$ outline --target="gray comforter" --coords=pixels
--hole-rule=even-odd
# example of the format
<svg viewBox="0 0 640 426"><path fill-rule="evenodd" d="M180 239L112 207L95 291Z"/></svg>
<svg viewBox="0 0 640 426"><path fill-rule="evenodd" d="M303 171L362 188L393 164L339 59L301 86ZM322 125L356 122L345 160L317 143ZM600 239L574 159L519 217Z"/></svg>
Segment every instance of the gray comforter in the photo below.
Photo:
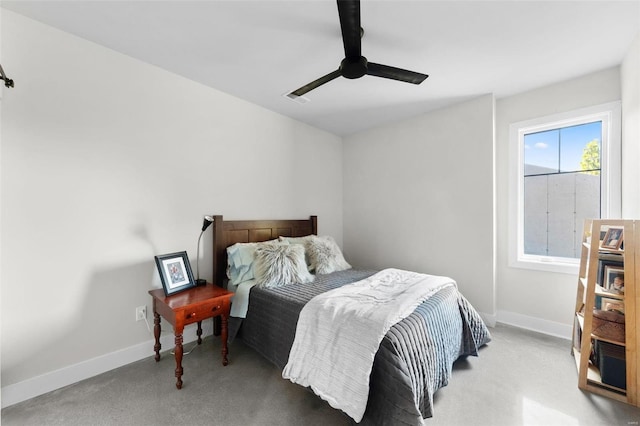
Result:
<svg viewBox="0 0 640 426"><path fill-rule="evenodd" d="M392 327L383 339L375 359L371 375L369 399L362 424L391 425L422 425L424 418L432 416L433 395L439 388L447 385L454 361L461 356L476 355L479 347L490 341L490 335L485 325L475 310L455 288L449 287L440 291L423 303L409 316ZM241 336L245 342L281 369L287 364L289 352L294 340L298 316L305 303L317 294L366 278L378 271L348 270L325 275L317 275L315 282L308 284L299 284L273 289L253 288L250 293L248 311L242 326Z"/></svg>

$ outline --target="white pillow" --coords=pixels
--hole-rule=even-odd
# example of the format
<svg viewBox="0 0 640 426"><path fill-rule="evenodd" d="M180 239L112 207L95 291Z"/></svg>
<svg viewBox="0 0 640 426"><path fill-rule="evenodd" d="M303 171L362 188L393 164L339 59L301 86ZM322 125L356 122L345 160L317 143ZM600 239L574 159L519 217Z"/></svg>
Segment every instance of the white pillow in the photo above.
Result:
<svg viewBox="0 0 640 426"><path fill-rule="evenodd" d="M291 244L300 244L304 245L313 238L316 236L314 235L306 235L308 236L298 237L288 237L282 236L278 237L279 241L285 241Z"/></svg>
<svg viewBox="0 0 640 426"><path fill-rule="evenodd" d="M298 244L286 245L267 245L256 248L255 272L257 285L264 288L274 288L296 283L306 283L314 281L314 276L309 273L305 260L305 251L303 246Z"/></svg>
<svg viewBox="0 0 640 426"><path fill-rule="evenodd" d="M227 269L227 274L230 285L238 285L243 282L251 280L255 278L255 268L254 264L256 248L268 245L279 245L288 244L288 242L275 239L258 243L237 243L231 246L227 247L228 262Z"/></svg>
<svg viewBox="0 0 640 426"><path fill-rule="evenodd" d="M298 244L304 246L305 250L305 260L307 267L310 272L313 271L309 257L307 248L308 242L317 236L313 235L308 235L301 237L285 237L281 236L277 239L282 242L286 242L290 244Z"/></svg>
<svg viewBox="0 0 640 426"><path fill-rule="evenodd" d="M307 242L306 247L312 269L317 273L322 274L327 274L332 272L350 269L351 265L347 263L339 247L332 237L328 236L318 237L315 236Z"/></svg>

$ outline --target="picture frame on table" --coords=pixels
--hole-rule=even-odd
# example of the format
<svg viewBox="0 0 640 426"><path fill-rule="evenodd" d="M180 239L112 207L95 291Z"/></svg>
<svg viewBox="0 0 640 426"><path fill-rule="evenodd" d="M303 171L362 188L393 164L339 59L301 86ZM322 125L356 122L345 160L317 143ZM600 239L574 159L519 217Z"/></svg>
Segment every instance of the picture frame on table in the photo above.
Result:
<svg viewBox="0 0 640 426"><path fill-rule="evenodd" d="M613 250L617 250L621 247L623 239L624 229L621 227L610 227L607 231L602 241L601 248Z"/></svg>
<svg viewBox="0 0 640 426"><path fill-rule="evenodd" d="M624 294L624 268L610 265L605 265L604 267L603 288L608 292L619 294Z"/></svg>
<svg viewBox="0 0 640 426"><path fill-rule="evenodd" d="M196 286L193 276L188 256L186 251L155 256L155 260L164 290L165 296L169 296L194 287Z"/></svg>

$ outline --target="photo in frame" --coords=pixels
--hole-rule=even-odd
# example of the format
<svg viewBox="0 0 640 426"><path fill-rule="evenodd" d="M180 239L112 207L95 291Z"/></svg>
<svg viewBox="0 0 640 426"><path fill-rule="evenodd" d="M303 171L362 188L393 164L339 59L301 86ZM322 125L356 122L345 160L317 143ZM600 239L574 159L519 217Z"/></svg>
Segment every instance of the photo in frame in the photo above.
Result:
<svg viewBox="0 0 640 426"><path fill-rule="evenodd" d="M606 290L607 283L605 275L605 267L612 267L618 269L624 269L624 264L622 254L614 253L600 252L598 256L598 265L596 281L603 288L601 289Z"/></svg>
<svg viewBox="0 0 640 426"><path fill-rule="evenodd" d="M604 268L603 286L606 291L619 294L624 294L624 269L621 267L617 267L609 265L605 265Z"/></svg>
<svg viewBox="0 0 640 426"><path fill-rule="evenodd" d="M623 239L623 227L610 227L607 231L602 241L601 248L616 250L620 249Z"/></svg>
<svg viewBox="0 0 640 426"><path fill-rule="evenodd" d="M601 310L608 311L617 311L620 313L624 314L624 303L622 300L602 297L601 302Z"/></svg>
<svg viewBox="0 0 640 426"><path fill-rule="evenodd" d="M166 297L172 295L196 286L193 276L188 256L186 251L155 256L155 260Z"/></svg>

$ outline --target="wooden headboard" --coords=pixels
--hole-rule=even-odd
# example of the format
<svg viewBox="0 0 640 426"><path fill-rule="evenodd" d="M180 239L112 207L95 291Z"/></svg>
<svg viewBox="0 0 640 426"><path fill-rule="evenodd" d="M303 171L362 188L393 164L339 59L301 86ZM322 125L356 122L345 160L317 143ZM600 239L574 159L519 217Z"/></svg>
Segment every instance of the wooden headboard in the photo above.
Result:
<svg viewBox="0 0 640 426"><path fill-rule="evenodd" d="M317 236L317 216L311 216L307 219L299 220L248 220L224 221L222 215L212 215L214 221L212 225L213 229L213 277L217 285L222 286L226 279L227 255L226 248L238 242L260 242L276 238L280 236L297 237L313 234Z"/></svg>

